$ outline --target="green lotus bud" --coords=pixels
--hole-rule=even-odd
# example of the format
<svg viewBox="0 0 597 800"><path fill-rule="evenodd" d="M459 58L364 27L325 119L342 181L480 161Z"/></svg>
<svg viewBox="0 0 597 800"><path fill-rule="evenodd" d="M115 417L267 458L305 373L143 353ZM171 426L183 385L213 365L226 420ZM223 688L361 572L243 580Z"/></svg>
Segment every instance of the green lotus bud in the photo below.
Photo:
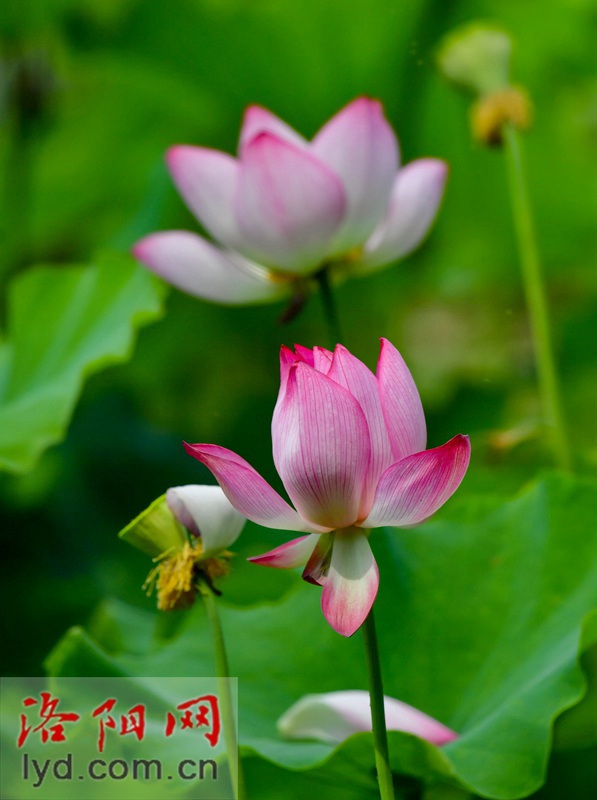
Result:
<svg viewBox="0 0 597 800"><path fill-rule="evenodd" d="M154 558L170 552L180 551L188 541L187 533L171 511L166 501L166 496L162 495L140 514L119 533L120 538Z"/></svg>
<svg viewBox="0 0 597 800"><path fill-rule="evenodd" d="M485 23L476 22L452 31L442 41L437 57L438 66L443 74L454 83L477 95L484 95L508 89L510 83L510 59L512 48L512 42L508 33L498 27Z"/></svg>

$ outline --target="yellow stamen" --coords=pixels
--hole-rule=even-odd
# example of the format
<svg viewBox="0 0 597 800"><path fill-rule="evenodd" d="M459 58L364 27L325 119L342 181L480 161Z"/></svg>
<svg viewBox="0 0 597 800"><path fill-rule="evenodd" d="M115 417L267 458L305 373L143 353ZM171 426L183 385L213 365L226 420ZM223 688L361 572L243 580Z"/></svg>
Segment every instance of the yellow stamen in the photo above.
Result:
<svg viewBox="0 0 597 800"><path fill-rule="evenodd" d="M531 121L531 102L524 90L515 86L482 96L473 106L471 112L471 124L475 138L485 144L492 146L501 145L503 126L508 123L521 130L528 128Z"/></svg>
<svg viewBox="0 0 597 800"><path fill-rule="evenodd" d="M157 587L157 603L158 609L166 611L189 607L194 603L197 593L197 577L201 573L210 584L214 579L227 574L230 553L224 552L218 557L202 559L203 548L199 539L192 544L186 542L183 547L172 555L170 550L153 559L158 564L150 572L143 586L149 596Z"/></svg>

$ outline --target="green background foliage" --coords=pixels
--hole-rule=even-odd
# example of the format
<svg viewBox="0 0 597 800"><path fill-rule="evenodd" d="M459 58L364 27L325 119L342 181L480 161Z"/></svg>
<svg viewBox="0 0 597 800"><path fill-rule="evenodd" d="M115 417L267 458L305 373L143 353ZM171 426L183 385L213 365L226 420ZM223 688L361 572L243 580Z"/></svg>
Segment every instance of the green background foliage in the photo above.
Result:
<svg viewBox="0 0 597 800"><path fill-rule="evenodd" d="M12 282L8 313L8 336L0 351L2 396L0 402L0 468L19 473L31 470L43 449L62 438L84 376L115 361L129 360L132 348L132 329L142 322L155 317L159 309L158 293L151 275L137 269L132 259L120 258L81 268L28 270Z"/></svg>
<svg viewBox="0 0 597 800"><path fill-rule="evenodd" d="M280 326L281 305L241 309L220 308L170 290L162 320L156 322L162 290L126 254L135 239L155 229L197 226L176 194L162 162L165 148L180 141L234 151L243 110L250 103L263 103L309 137L340 107L361 93L380 98L399 137L404 161L431 154L450 162L450 178L443 208L427 244L406 261L368 278L344 283L337 294L347 347L373 367L380 335L390 338L404 355L422 392L432 446L460 431L472 434L473 462L461 491L437 522L380 543L381 601L404 633L396 650L384 642L384 659L404 657L388 674L388 691L462 723L497 702L496 724L507 717L515 700L505 680L499 696L491 694L495 672L511 671L513 684L541 653L530 632L527 651L518 645L538 614L557 609L597 559L591 484L547 483L557 538L548 572L563 584L555 600L546 596L544 539L552 530L551 517L541 518L540 484L499 511L499 500L514 497L550 460L537 428L538 407L532 354L521 290L502 155L472 143L468 127L469 100L447 84L435 71L434 55L442 35L461 23L481 18L497 21L514 34L514 80L526 86L534 102L534 123L524 142L571 438L580 472L593 477L597 469L595 333L597 322L596 59L597 12L593 1L395 0L174 0L5 0L0 7L1 330L0 396L4 402L20 373L34 387L41 410L16 421L0 415L0 442L19 441L20 457L2 455L11 471L0 476L4 674L35 674L65 628L90 621L99 602L113 596L113 611L96 613L89 634L102 645L119 629L124 637L119 652L142 653L146 643L135 615L149 613L153 604L139 589L149 568L146 558L118 541L115 533L169 486L212 479L182 451L180 440L216 442L240 452L279 489L271 458L269 426L278 386L277 351L280 343L327 344L318 296L292 324ZM521 609L500 620L487 608L488 621L508 632L481 656L464 650L435 617L434 647L424 650L417 621L427 599L397 586L383 574L408 576L412 559L434 566L417 577L429 593L431 575L444 575L461 603L477 594L494 602L506 586ZM304 587L305 617L316 641L343 655L339 671L316 646L303 666L304 683L287 690L275 656L245 681L253 687L277 686L289 701L307 691L338 688L348 662L362 685L360 642L339 640L324 628L313 587ZM536 797L585 797L596 782L595 751L570 710L561 718L564 749L551 756L547 784ZM295 577L245 564L242 559L280 540L251 525L243 537L225 601L251 615L254 603L282 602ZM368 737L356 738L313 772L292 773L297 799L325 785L327 797L365 797L374 791L355 782L370 758ZM44 384L33 380L65 319L58 297L78 280L93 288L92 298L68 306L91 336L79 336L76 326ZM290 784L283 757L248 761L249 776L265 799ZM412 650L462 668L451 671L452 694L417 682L430 673L403 662ZM537 790L548 751L549 721L567 702L546 707L523 793ZM581 697L572 638L553 673L555 697ZM480 497L486 497L485 537L492 524L505 536L470 551L471 564L449 564L483 515ZM508 570L520 561L515 586L473 563L481 550ZM15 310L28 287L49 301L23 314L15 335ZM391 743L399 760L422 749L396 734ZM63 396L55 408L45 400L53 382ZM354 776L353 786L336 787L338 772ZM515 504L521 504L519 552L516 548ZM583 662L585 673L597 672L589 650ZM575 616L569 635L578 642L580 617ZM462 682L471 681L465 714ZM48 268L57 277L44 289ZM423 552L438 536L442 546ZM245 663L240 644L233 659ZM456 612L446 600L446 620Z"/></svg>

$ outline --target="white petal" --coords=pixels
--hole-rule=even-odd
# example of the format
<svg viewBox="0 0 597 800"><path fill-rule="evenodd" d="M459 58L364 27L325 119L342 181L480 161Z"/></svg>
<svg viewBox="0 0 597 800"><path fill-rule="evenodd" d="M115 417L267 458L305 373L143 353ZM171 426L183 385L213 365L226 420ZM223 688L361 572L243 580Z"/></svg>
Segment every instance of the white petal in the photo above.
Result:
<svg viewBox="0 0 597 800"><path fill-rule="evenodd" d="M372 730L370 699L368 692L357 690L306 695L289 708L278 722L278 729L282 736L293 739L311 738L333 743L340 743L354 733ZM457 734L433 718L409 705L390 697L384 696L384 706L387 729L410 733L437 745L441 745L458 738Z"/></svg>
<svg viewBox="0 0 597 800"><path fill-rule="evenodd" d="M427 158L412 162L398 172L394 183L390 202L386 216L370 237L365 246L362 258L354 267L360 272L368 271L404 257L419 245L428 232L434 220L442 200L447 174L447 166L443 161Z"/></svg>
<svg viewBox="0 0 597 800"><path fill-rule="evenodd" d="M197 234L185 231L166 231L147 235L134 246L133 253L138 260L161 277L183 291L210 301L233 305L272 301L289 294L291 290L290 284L272 278L271 273L234 253L221 250Z"/></svg>
<svg viewBox="0 0 597 800"><path fill-rule="evenodd" d="M238 161L226 153L206 148L184 145L178 145L169 149L167 156L167 164L176 186L190 209L201 222L207 231L219 241L229 247L234 248L238 237L237 226L233 207L238 175Z"/></svg>
<svg viewBox="0 0 597 800"><path fill-rule="evenodd" d="M365 533L362 529L354 528L335 532L330 566L324 583L321 602L323 614L330 625L341 635L350 636L362 625L370 611L377 593L379 582L378 568Z"/></svg>
<svg viewBox="0 0 597 800"><path fill-rule="evenodd" d="M244 517L236 511L219 486L207 485L187 485L168 489L166 496L168 505L177 519L195 535L200 535L203 549L202 556L208 559L230 546L239 536L246 521Z"/></svg>

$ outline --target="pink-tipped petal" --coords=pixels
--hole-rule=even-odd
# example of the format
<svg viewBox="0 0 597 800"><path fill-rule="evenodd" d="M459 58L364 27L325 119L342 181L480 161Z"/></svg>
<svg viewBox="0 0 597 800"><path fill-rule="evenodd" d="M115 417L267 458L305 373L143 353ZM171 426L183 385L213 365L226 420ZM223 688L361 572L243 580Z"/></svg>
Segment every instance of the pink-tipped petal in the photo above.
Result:
<svg viewBox="0 0 597 800"><path fill-rule="evenodd" d="M272 418L272 428L277 425L277 421L284 401L288 376L291 368L295 364L301 362L313 366L313 354L311 350L305 347L295 345L295 352L283 345L280 351L280 386L277 399Z"/></svg>
<svg viewBox="0 0 597 800"><path fill-rule="evenodd" d="M289 504L242 458L226 448L208 444L184 444L185 450L211 470L225 494L238 512L247 518L265 527L299 531L308 531L321 530L317 527L304 522Z"/></svg>
<svg viewBox="0 0 597 800"><path fill-rule="evenodd" d="M451 742L458 738L458 734L438 721L421 711L407 704L393 698L385 697L384 702L387 729L401 731L413 734L438 746Z"/></svg>
<svg viewBox="0 0 597 800"><path fill-rule="evenodd" d="M363 531L355 528L335 533L331 562L322 593L322 611L329 624L341 635L350 636L360 627L368 615L377 594L379 579L378 569L368 541Z"/></svg>
<svg viewBox="0 0 597 800"><path fill-rule="evenodd" d="M437 214L443 195L448 171L446 163L438 159L426 158L412 162L398 172L394 184L387 214L366 243L362 257L355 268L362 272L382 266L405 256L416 248L422 241L428 232Z"/></svg>
<svg viewBox="0 0 597 800"><path fill-rule="evenodd" d="M309 559L321 536L325 536L325 534L312 534L295 539L281 545L261 555L247 558L250 562L265 566L283 569L287 569L305 565Z"/></svg>
<svg viewBox="0 0 597 800"><path fill-rule="evenodd" d="M346 190L348 202L344 222L333 242L333 253L341 253L358 245L362 245L385 214L390 198L394 176L398 167L398 147L396 137L385 117L380 103L366 97L360 97L338 112L319 132L312 142L312 151L340 177Z"/></svg>
<svg viewBox="0 0 597 800"><path fill-rule="evenodd" d="M435 513L451 496L460 484L466 472L470 458L470 444L468 436L458 435L442 446L408 456L387 469L380 479L372 508L368 517L361 523L364 528L372 528L382 526L395 526L400 527L416 525L424 521Z"/></svg>
<svg viewBox="0 0 597 800"><path fill-rule="evenodd" d="M307 151L270 134L264 132L251 140L245 147L240 169L236 207L237 220L242 233L242 250L254 258L281 270L296 273L308 273L323 260L331 240L343 218L345 207L345 194L341 182L330 170Z"/></svg>
<svg viewBox="0 0 597 800"><path fill-rule="evenodd" d="M332 365L333 357L333 352L330 351L322 347L313 347L313 365L315 369L325 375L327 375Z"/></svg>
<svg viewBox="0 0 597 800"><path fill-rule="evenodd" d="M285 345L282 345L280 351L280 362L281 370L290 364L294 363L297 359L297 355L289 348Z"/></svg>
<svg viewBox="0 0 597 800"><path fill-rule="evenodd" d="M314 354L313 350L304 346L295 344L294 348L295 350L295 360L299 360L304 362L311 366L314 366Z"/></svg>
<svg viewBox="0 0 597 800"><path fill-rule="evenodd" d="M302 575L303 580L315 585L324 585L329 568L334 538L334 533L320 535L319 540L304 568Z"/></svg>
<svg viewBox="0 0 597 800"><path fill-rule="evenodd" d="M276 408L279 404L285 392L286 383L290 367L296 362L297 357L293 351L283 345L280 351L280 386ZM274 415L276 412L274 409Z"/></svg>
<svg viewBox="0 0 597 800"><path fill-rule="evenodd" d="M166 231L148 235L135 244L133 251L134 256L152 271L184 292L214 302L233 305L250 304L256 302L273 301L289 293L291 285L272 280L269 272L256 266L235 253L222 251L200 236L186 231Z"/></svg>
<svg viewBox="0 0 597 800"><path fill-rule="evenodd" d="M368 692L357 690L306 695L291 707L278 721L278 729L283 736L294 739L312 738L327 742L340 743L354 733L372 731L370 697ZM458 734L433 718L413 707L393 698L384 696L384 704L387 729L411 733L436 745L443 745L458 738Z"/></svg>
<svg viewBox="0 0 597 800"><path fill-rule="evenodd" d="M280 351L280 364L281 386L279 396L283 395L286 380L290 368L293 364L301 362L305 363L312 367L314 366L314 355L312 350L304 346L294 344L294 351L283 344Z"/></svg>
<svg viewBox="0 0 597 800"><path fill-rule="evenodd" d="M426 426L423 408L417 388L409 370L397 349L387 340L382 338L379 358L376 373L378 381L382 409L390 441L394 462L407 456L424 450L426 445Z"/></svg>
<svg viewBox="0 0 597 800"><path fill-rule="evenodd" d="M371 444L371 454L364 491L359 512L361 518L366 517L372 504L378 480L383 471L392 463L392 452L382 410L377 379L369 369L342 345L337 345L333 355L333 361L327 375L350 392L360 405L368 425Z"/></svg>
<svg viewBox="0 0 597 800"><path fill-rule="evenodd" d="M331 529L346 527L356 521L370 456L370 442L366 420L358 403L347 390L303 362L291 366L286 381L284 393L280 395L272 422L273 455L278 472L291 499L303 519Z"/></svg>
<svg viewBox="0 0 597 800"><path fill-rule="evenodd" d="M276 405L273 414L273 420L277 419L286 389L286 383L290 368L293 364L302 362L316 369L326 375L331 365L333 354L324 348L317 347L310 349L301 345L295 345L295 353L285 346L282 346L280 353L280 372L281 382ZM273 421L271 425L278 424Z"/></svg>
<svg viewBox="0 0 597 800"><path fill-rule="evenodd" d="M220 242L233 248L239 236L233 207L238 175L238 161L225 153L211 149L185 145L178 145L169 149L167 156L168 168L178 189L190 210L196 215L208 232Z"/></svg>
<svg viewBox="0 0 597 800"><path fill-rule="evenodd" d="M209 558L226 549L237 539L241 532L246 520L232 505L219 486L207 485L187 485L168 489L166 496L168 506L179 521L195 535L201 537L202 548L202 557Z"/></svg>
<svg viewBox="0 0 597 800"><path fill-rule="evenodd" d="M268 110L258 105L250 105L245 112L240 135L239 150L241 158L245 145L261 133L269 133L298 146L307 147L307 141L285 122Z"/></svg>

